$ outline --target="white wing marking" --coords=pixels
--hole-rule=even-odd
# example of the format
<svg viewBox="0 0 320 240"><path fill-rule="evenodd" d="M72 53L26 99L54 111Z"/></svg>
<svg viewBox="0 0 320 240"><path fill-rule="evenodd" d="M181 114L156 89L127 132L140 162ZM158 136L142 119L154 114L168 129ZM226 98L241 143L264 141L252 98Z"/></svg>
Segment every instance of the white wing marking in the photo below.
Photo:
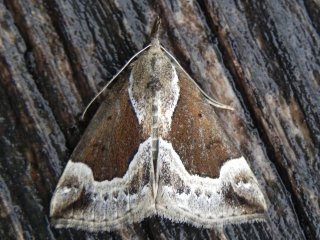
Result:
<svg viewBox="0 0 320 240"><path fill-rule="evenodd" d="M158 191L156 202L157 213L160 215L178 222L186 222L199 227L205 227L209 228L220 223L245 221L258 218L263 218L263 212L266 207L264 199L253 174L243 157L227 161L220 169L220 177L215 179L206 177L200 177L196 175L190 175L186 170L180 158L173 148L171 143L161 139L160 142L158 162L160 166L159 172L160 172Z"/></svg>
<svg viewBox="0 0 320 240"><path fill-rule="evenodd" d="M152 187L154 176L151 158L151 137L141 144L124 177L102 182L94 181L92 171L86 164L73 162L70 160L60 181L51 203L51 214L55 219L54 223L56 227L72 227L94 231L100 231L105 230L110 231L121 228L125 225L141 221L145 218L155 214L168 218L176 222L186 222L198 227L210 228L223 223L247 221L254 219L263 219L263 213L266 208L266 204L257 182L246 161L243 157L229 160L221 167L219 178L200 177L196 175L192 175L187 172L180 158L174 150L172 144L160 138L158 163L159 173L158 191L156 197L153 196ZM80 198L82 206L75 205ZM68 206L72 206L69 211L65 210ZM69 186L71 181L74 186ZM63 216L58 216L60 211ZM129 191L134 188L135 192Z"/></svg>
<svg viewBox="0 0 320 240"><path fill-rule="evenodd" d="M135 222L139 222L155 212L154 199L152 191L153 173L151 166L151 138L140 145L138 151L131 162L127 171L123 178L115 178L110 181L105 181L99 182L94 180L92 170L84 163L69 161L63 174L59 182L51 202L51 216L53 216L55 227L71 227L90 230L91 231L101 231L105 230L109 231L123 227L123 225Z"/></svg>

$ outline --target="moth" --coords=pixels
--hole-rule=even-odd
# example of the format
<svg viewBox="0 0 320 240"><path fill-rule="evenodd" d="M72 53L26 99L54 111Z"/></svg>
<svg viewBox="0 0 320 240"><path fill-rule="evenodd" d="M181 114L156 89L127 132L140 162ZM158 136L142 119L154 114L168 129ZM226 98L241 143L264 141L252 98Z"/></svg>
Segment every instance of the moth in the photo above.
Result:
<svg viewBox="0 0 320 240"><path fill-rule="evenodd" d="M265 200L255 177L245 159L230 140L221 126L212 106L228 108L207 96L192 80L168 51L160 45L158 35L160 22L158 18L153 27L150 45L139 52L125 65L126 70L122 74L118 74L107 92L105 101L100 106L72 155L58 183L51 201L50 212L53 224L58 228L76 228L91 231L113 231L156 214L176 222L188 223L198 227L210 228L216 225L227 223L263 219L266 208Z"/></svg>

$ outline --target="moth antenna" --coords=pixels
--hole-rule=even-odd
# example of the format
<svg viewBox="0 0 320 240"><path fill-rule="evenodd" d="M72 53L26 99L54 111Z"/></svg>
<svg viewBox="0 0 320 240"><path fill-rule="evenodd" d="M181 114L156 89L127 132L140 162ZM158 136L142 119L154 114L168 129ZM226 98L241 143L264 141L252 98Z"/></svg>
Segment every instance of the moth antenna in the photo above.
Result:
<svg viewBox="0 0 320 240"><path fill-rule="evenodd" d="M162 46L161 47L161 48L164 52L170 56L170 58L174 60L174 61L178 66L187 76L190 81L194 83L196 87L197 87L207 100L209 104L218 108L225 109L233 111L235 110L233 107L223 104L219 102L212 98L203 91L202 89L195 81L184 69L175 58L171 53Z"/></svg>
<svg viewBox="0 0 320 240"><path fill-rule="evenodd" d="M86 107L81 117L82 121L84 118L86 113L90 107L94 102L108 87L118 76L133 60L135 58L140 54L150 47L151 45L150 43L149 45L145 47L133 55L127 62L117 73L117 74L112 77L112 78L99 92L89 103Z"/></svg>

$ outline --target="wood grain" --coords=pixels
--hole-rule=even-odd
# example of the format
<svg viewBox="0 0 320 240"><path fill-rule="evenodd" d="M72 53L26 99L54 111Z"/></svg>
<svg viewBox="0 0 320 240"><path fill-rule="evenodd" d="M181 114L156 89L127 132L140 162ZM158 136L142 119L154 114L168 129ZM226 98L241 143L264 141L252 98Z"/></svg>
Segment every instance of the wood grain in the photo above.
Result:
<svg viewBox="0 0 320 240"><path fill-rule="evenodd" d="M128 1L16 0L0 0L0 213L0 239L71 239L138 238L163 239L167 238L194 239L320 239L319 177L320 163L320 107L319 10L319 2L313 0L301 1L276 0L264 1L221 1L202 0L196 1ZM215 111L228 135L246 157L260 184L268 205L268 223L250 223L238 225L229 225L222 229L205 230L178 224L156 217L119 232L91 234L72 230L55 230L49 226L49 203L56 184L71 153L74 149L90 119L82 123L79 117L88 102L137 50L147 43L151 25L156 14L161 16L163 24L161 42L179 61L182 65L210 96L215 96L220 102L233 105L237 112ZM91 116L98 108L92 107Z"/></svg>

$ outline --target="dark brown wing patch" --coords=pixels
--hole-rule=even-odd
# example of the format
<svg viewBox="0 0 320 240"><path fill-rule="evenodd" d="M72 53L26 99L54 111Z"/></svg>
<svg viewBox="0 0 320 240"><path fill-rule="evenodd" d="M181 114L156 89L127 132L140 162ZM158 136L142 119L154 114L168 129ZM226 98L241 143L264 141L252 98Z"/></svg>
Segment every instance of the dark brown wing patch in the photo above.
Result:
<svg viewBox="0 0 320 240"><path fill-rule="evenodd" d="M180 95L178 103L173 116L171 129L168 140L172 143L174 149L178 154L187 170L191 174L197 174L214 178L219 177L220 168L225 161L241 156L239 152L234 146L218 122L218 119L214 111L214 107L210 106L193 83L191 83L184 73L178 72L179 76Z"/></svg>
<svg viewBox="0 0 320 240"><path fill-rule="evenodd" d="M111 88L106 90L107 94L106 98L97 111L72 155L71 158L73 162L82 162L86 164L92 169L95 181L111 180L115 177L122 177L127 170L131 159L133 158L141 142L143 141L141 133L142 132L136 116L130 102L128 94L128 80L120 77Z"/></svg>

